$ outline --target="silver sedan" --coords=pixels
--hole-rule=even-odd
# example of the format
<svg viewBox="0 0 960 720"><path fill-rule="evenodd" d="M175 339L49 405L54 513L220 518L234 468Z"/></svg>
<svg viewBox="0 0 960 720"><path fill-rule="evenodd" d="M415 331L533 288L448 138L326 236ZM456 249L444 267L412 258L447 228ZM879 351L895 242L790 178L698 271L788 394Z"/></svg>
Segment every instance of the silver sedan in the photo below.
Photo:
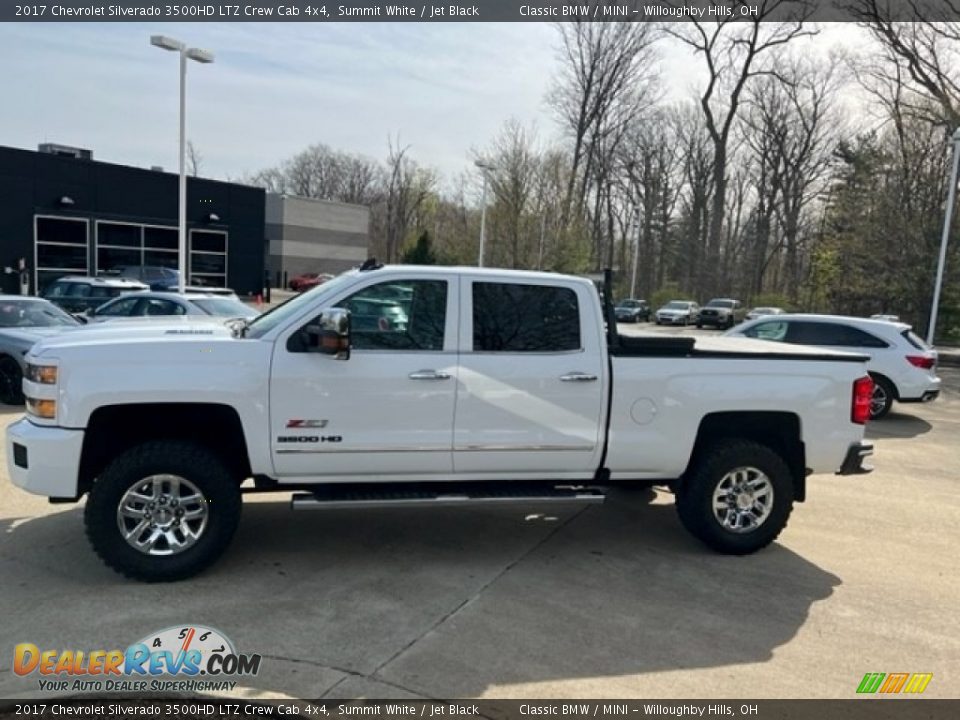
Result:
<svg viewBox="0 0 960 720"><path fill-rule="evenodd" d="M226 296L203 293L188 293L181 295L176 293L147 291L119 297L86 314L85 319L92 323L138 319L169 319L176 316L189 316L193 319L224 319L251 318L260 314L257 310L243 303L235 296Z"/></svg>
<svg viewBox="0 0 960 720"><path fill-rule="evenodd" d="M22 379L25 368L24 356L34 344L43 338L76 328L82 324L73 317L45 299L13 295L0 295L0 402L7 404L19 404L23 402Z"/></svg>

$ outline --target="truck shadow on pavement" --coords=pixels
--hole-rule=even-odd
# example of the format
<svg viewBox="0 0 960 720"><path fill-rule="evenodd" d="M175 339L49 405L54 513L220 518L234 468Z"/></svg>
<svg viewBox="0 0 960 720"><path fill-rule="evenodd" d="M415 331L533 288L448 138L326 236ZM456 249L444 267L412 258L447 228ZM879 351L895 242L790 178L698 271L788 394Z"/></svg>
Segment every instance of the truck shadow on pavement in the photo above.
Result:
<svg viewBox="0 0 960 720"><path fill-rule="evenodd" d="M908 439L930 432L934 427L926 420L914 415L891 411L886 417L878 421L871 422L866 425L865 438L870 439L880 439L885 438Z"/></svg>
<svg viewBox="0 0 960 720"><path fill-rule="evenodd" d="M172 585L150 585L126 581L102 565L85 543L80 508L27 520L0 522L0 616L4 617L0 640L0 690L26 692L37 686L9 673L13 644L26 641L53 648L121 648L150 632L177 624L203 623L222 630L242 652L262 653L265 672L240 684L301 697L350 694L357 683L381 696L474 697L495 686L617 676L621 695L630 693L627 675L762 662L799 632L815 603L828 597L841 580L778 544L750 557L724 557L706 550L686 534L662 495L616 492L605 505L579 509L530 508L321 511L293 513L278 498L247 503L237 537L223 560L202 576Z"/></svg>

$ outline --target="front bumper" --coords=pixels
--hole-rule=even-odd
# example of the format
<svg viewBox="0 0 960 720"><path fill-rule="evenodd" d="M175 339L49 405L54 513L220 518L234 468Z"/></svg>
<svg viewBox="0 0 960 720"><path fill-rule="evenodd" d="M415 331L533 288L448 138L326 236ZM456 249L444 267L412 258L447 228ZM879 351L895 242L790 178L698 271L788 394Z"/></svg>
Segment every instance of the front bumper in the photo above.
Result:
<svg viewBox="0 0 960 720"><path fill-rule="evenodd" d="M724 316L701 315L698 322L704 325L709 325L724 326L731 323L731 318Z"/></svg>
<svg viewBox="0 0 960 720"><path fill-rule="evenodd" d="M851 475L866 474L872 472L874 468L870 465L866 465L864 461L873 454L873 443L861 442L850 446L840 469L836 474L841 475Z"/></svg>
<svg viewBox="0 0 960 720"><path fill-rule="evenodd" d="M692 320L687 316L658 316L657 319L661 324L672 325L678 325L689 324Z"/></svg>
<svg viewBox="0 0 960 720"><path fill-rule="evenodd" d="M44 427L33 424L26 417L8 426L6 436L6 449L8 473L14 485L34 494L63 499L75 499L78 495L78 475L84 435L83 431L52 427Z"/></svg>

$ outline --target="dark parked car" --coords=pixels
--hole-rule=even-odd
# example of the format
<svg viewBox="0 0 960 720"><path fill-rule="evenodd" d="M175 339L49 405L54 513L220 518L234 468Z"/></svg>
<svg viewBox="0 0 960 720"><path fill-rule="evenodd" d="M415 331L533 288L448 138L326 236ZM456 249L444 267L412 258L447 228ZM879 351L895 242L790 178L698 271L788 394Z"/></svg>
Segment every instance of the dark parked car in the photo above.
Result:
<svg viewBox="0 0 960 720"><path fill-rule="evenodd" d="M61 278L47 286L41 296L68 312L75 314L82 314L89 310L95 309L112 299L127 293L145 291L149 289L147 285L139 281L118 277L101 277L70 276Z"/></svg>
<svg viewBox="0 0 960 720"><path fill-rule="evenodd" d="M650 321L651 311L650 307L646 301L641 299L623 299L615 307L616 320L619 322L633 322Z"/></svg>
<svg viewBox="0 0 960 720"><path fill-rule="evenodd" d="M697 327L710 326L728 329L741 322L745 316L745 311L738 300L726 298L711 299L701 310L697 323Z"/></svg>
<svg viewBox="0 0 960 720"><path fill-rule="evenodd" d="M179 283L179 270L165 267L143 265L145 266L117 266L104 273L105 276L116 276L136 280L148 285L152 291L176 291Z"/></svg>
<svg viewBox="0 0 960 720"><path fill-rule="evenodd" d="M19 404L23 402L22 379L25 368L24 356L35 343L43 338L77 327L81 324L70 315L46 300L22 296L0 296L0 402L7 404Z"/></svg>

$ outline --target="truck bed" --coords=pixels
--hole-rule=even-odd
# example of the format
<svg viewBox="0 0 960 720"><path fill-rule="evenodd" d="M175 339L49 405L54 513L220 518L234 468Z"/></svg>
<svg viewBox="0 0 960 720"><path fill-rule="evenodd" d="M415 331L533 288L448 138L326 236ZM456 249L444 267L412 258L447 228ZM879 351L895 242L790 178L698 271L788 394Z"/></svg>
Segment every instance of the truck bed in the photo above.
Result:
<svg viewBox="0 0 960 720"><path fill-rule="evenodd" d="M745 338L645 335L639 336L618 334L616 342L609 350L613 357L686 357L735 359L803 360L841 362L863 362L869 358L865 355L800 345L786 345L775 342Z"/></svg>

